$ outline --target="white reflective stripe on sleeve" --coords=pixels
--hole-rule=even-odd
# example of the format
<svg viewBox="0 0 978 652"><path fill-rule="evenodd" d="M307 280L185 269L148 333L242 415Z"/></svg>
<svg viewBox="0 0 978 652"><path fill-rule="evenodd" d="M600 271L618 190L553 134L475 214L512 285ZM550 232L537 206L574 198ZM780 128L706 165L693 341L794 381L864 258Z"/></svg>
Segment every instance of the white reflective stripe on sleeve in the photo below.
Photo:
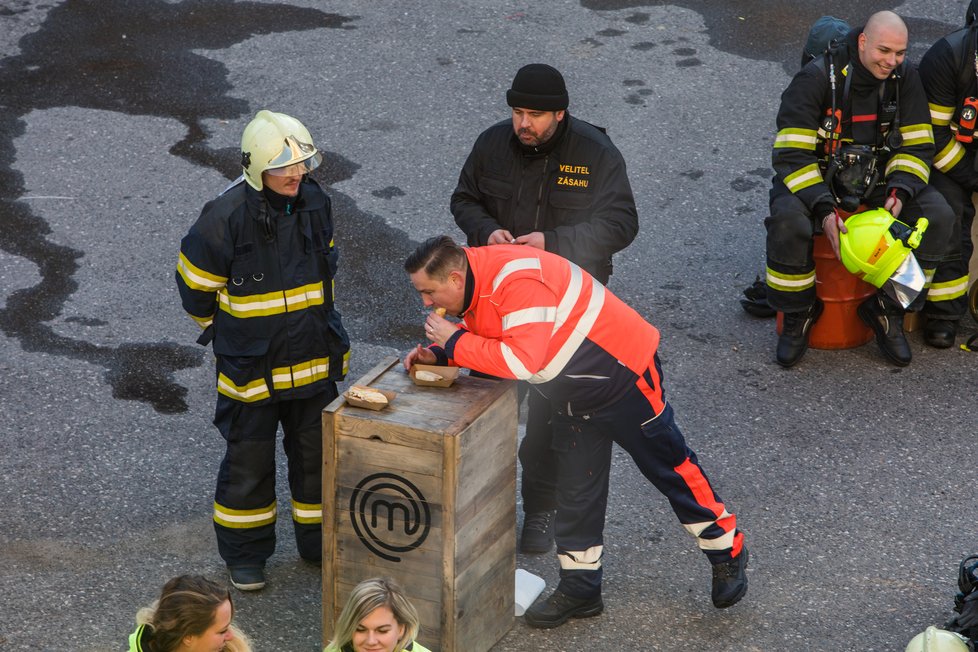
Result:
<svg viewBox="0 0 978 652"><path fill-rule="evenodd" d="M887 176L896 169L902 169L906 171L914 173L922 180L926 182L929 178L930 171L927 165L915 157L901 155L897 155L888 162L885 172Z"/></svg>
<svg viewBox="0 0 978 652"><path fill-rule="evenodd" d="M942 105L929 104L931 119L933 124L948 124L953 117L953 107L946 107Z"/></svg>
<svg viewBox="0 0 978 652"><path fill-rule="evenodd" d="M556 307L536 307L515 311L503 317L502 326L503 331L522 325L536 323L551 323L555 320L556 312Z"/></svg>
<svg viewBox="0 0 978 652"><path fill-rule="evenodd" d="M573 331L557 353L546 366L530 379L531 383L538 384L547 382L555 378L569 362L589 334L597 319L603 306L605 295L605 287L592 278L592 290L590 299L587 307L575 325ZM564 304L563 298L558 308L558 316ZM563 323L566 319L562 320L558 318L558 322ZM578 267L577 272L581 273Z"/></svg>
<svg viewBox="0 0 978 652"><path fill-rule="evenodd" d="M573 308L579 299L583 284L583 274L581 268L574 264L570 264L571 277L567 288L558 303L555 317L555 321L553 331L555 333L565 324Z"/></svg>
<svg viewBox="0 0 978 652"><path fill-rule="evenodd" d="M906 128L901 128L900 131L905 140L921 140L931 142L933 141L933 132L929 125L916 125Z"/></svg>
<svg viewBox="0 0 978 652"><path fill-rule="evenodd" d="M527 269L532 269L541 270L541 265L539 259L534 257L528 257L515 259L505 264L497 274L493 281L493 293L498 287L510 274Z"/></svg>
<svg viewBox="0 0 978 652"><path fill-rule="evenodd" d="M814 183L822 179L820 171L816 168L804 174L792 178L791 180L785 179L785 184L790 191L794 192Z"/></svg>
<svg viewBox="0 0 978 652"><path fill-rule="evenodd" d="M503 343L500 346L501 353L506 364L516 379L521 380L529 380L533 375L507 344Z"/></svg>
<svg viewBox="0 0 978 652"><path fill-rule="evenodd" d="M567 570L596 570L601 567L601 560L603 553L603 545L598 545L590 548L584 551L566 551L558 553L558 558L562 569Z"/></svg>
<svg viewBox="0 0 978 652"><path fill-rule="evenodd" d="M948 148L945 148L945 154L938 159L934 160L934 167L942 171L946 170L949 166L956 158L960 158L964 152L963 146L958 141L952 141L952 145Z"/></svg>
<svg viewBox="0 0 978 652"><path fill-rule="evenodd" d="M205 271L195 266L181 253L178 260L177 269L186 282L188 286L194 289L208 291L216 291L226 285L227 279Z"/></svg>

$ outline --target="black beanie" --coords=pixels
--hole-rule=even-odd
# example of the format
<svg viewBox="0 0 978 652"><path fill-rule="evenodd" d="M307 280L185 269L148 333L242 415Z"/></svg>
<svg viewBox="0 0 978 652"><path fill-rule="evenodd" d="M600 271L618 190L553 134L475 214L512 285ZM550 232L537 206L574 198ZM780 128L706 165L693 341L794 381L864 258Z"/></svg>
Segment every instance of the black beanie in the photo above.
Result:
<svg viewBox="0 0 978 652"><path fill-rule="evenodd" d="M512 107L517 107L545 111L561 111L567 108L569 100L564 80L560 72L547 64L530 64L521 68L513 79L512 88L507 91L507 104Z"/></svg>

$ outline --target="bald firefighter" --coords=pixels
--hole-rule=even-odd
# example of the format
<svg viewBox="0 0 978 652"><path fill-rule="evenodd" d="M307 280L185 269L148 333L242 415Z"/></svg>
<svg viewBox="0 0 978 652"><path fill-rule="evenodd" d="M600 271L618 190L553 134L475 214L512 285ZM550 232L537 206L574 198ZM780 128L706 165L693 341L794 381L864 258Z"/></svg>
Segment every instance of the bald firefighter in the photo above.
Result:
<svg viewBox="0 0 978 652"><path fill-rule="evenodd" d="M905 63L909 32L897 14L885 10L872 15L864 27L851 30L841 45L814 59L798 72L782 95L772 159L775 175L770 196L771 217L767 218L767 297L771 307L784 313L783 329L777 344L776 361L785 368L795 365L807 350L810 331L822 312L822 303L816 296L812 236L824 232L838 257L844 215L861 209L882 207L912 227L921 216L929 219L929 226L915 254L929 281L948 247L954 215L940 194L928 185L935 145L926 98L915 68ZM904 308L880 290L858 306L859 317L872 329L881 352L896 366L910 364L912 353L903 331ZM925 290L910 309L916 311L927 297Z"/></svg>

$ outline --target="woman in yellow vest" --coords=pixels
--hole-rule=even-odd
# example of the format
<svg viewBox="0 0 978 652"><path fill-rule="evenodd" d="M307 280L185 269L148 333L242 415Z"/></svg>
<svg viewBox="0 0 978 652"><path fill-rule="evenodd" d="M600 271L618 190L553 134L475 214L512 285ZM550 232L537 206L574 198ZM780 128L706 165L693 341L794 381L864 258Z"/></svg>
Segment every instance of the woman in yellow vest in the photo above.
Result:
<svg viewBox="0 0 978 652"><path fill-rule="evenodd" d="M387 578L374 578L363 581L353 589L335 625L333 638L323 652L431 652L414 640L420 626L417 611L394 581Z"/></svg>
<svg viewBox="0 0 978 652"><path fill-rule="evenodd" d="M234 608L228 588L201 576L191 575L182 575L169 580L163 588L159 599L150 606L139 610L136 617L137 629L129 636L129 652L252 652L250 642L232 623Z"/></svg>

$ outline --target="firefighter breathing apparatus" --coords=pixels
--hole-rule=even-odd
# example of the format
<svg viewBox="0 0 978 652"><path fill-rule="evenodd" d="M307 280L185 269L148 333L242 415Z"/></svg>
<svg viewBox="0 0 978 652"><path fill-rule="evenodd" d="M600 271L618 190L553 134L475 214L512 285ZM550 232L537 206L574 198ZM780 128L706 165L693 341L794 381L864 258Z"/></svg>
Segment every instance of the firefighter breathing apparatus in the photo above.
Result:
<svg viewBox="0 0 978 652"><path fill-rule="evenodd" d="M881 106L879 112L880 132L887 132L881 143L877 133L877 142L874 146L842 142L842 124L843 110L849 99L853 72L844 75L842 109L837 106L837 78L833 54L830 50L825 53L831 92L831 112L823 121L822 128L828 135L827 149L828 159L825 176L825 181L840 209L849 213L855 212L863 200L869 196L880 181L883 173L878 164L877 152L881 150L895 151L903 145L903 137L900 131L900 108L899 103L901 76L899 68L890 77L896 82L896 99Z"/></svg>
<svg viewBox="0 0 978 652"><path fill-rule="evenodd" d="M912 251L917 247L928 225L927 218L919 218L916 225L912 227L895 219L890 212L881 207L852 215L845 222L847 232L839 234L840 257L847 270L874 286L882 289L892 298L906 308L914 301L924 288L926 278Z"/></svg>

